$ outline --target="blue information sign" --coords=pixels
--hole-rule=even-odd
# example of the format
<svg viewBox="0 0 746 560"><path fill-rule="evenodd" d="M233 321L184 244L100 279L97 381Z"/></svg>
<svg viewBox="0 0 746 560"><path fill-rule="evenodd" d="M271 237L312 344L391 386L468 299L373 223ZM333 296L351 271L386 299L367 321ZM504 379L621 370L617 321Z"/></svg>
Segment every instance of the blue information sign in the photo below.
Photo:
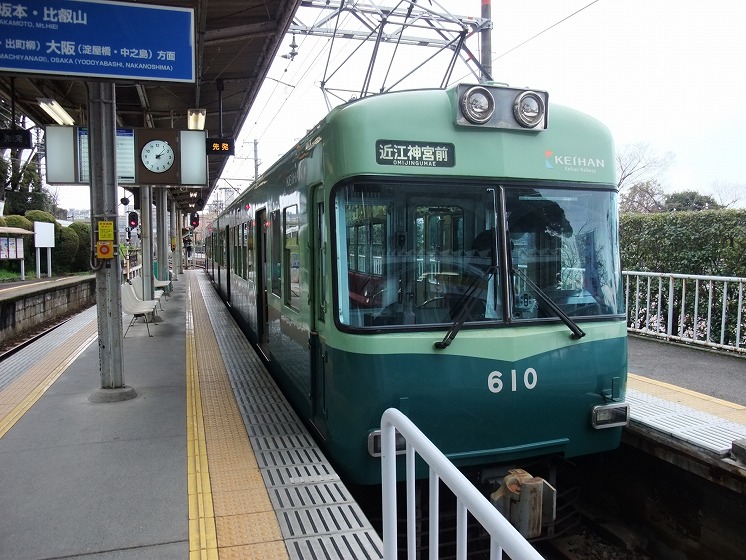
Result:
<svg viewBox="0 0 746 560"><path fill-rule="evenodd" d="M194 9L114 2L99 2L91 0L0 0L0 70L31 73L164 81L195 82L194 21Z"/></svg>

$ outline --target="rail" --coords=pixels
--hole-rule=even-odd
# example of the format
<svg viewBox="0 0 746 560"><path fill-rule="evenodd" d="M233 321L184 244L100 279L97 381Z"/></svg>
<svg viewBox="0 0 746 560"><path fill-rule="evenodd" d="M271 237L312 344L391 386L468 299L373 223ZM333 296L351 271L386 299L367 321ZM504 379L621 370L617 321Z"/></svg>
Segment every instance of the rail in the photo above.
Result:
<svg viewBox="0 0 746 560"><path fill-rule="evenodd" d="M625 280L625 298L628 332L746 354L746 335L744 331L746 278L630 271L624 271L623 275Z"/></svg>
<svg viewBox="0 0 746 560"><path fill-rule="evenodd" d="M419 454L429 466L429 508L436 508L438 503L439 481L443 481L456 497L457 531L456 560L465 560L467 556L467 514L471 513L474 517L490 535L490 560L501 560L503 549L514 560L542 560L542 557L473 485L402 412L396 409L390 408L383 413L381 420L383 523L384 559L391 560L397 559L396 437L398 432L406 441L407 554L408 560L414 560L416 555L415 484L415 452ZM439 544L438 515L429 515L429 559L434 560L438 558Z"/></svg>

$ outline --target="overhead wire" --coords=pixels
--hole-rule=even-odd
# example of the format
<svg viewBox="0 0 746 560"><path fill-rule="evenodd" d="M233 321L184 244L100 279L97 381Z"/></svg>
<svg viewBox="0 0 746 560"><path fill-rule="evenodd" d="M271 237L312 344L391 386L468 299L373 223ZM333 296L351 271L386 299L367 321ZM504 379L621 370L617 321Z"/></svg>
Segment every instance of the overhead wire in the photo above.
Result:
<svg viewBox="0 0 746 560"><path fill-rule="evenodd" d="M304 64L296 64L296 68L300 70L306 68L301 78L296 81L297 71L286 81L268 77L268 79L275 82L271 91L268 95L264 95L265 99L261 108L253 108L252 112L261 116L252 123L246 131L242 130L241 135L245 138L250 138L254 130L259 124L259 119L266 114L267 107L271 101L276 100L276 92L281 85L292 87L291 92L286 95L284 100L268 120L261 132L253 134L254 138L259 141L263 138L272 122L282 109L311 67ZM308 35L304 35L298 48L300 52L305 52L302 48L308 38ZM287 63L283 72L287 72L290 67L291 59ZM240 171L244 164L241 160L236 171ZM312 54L316 47L314 46L310 53ZM309 55L302 55L308 60ZM319 15L314 23L314 26L318 21Z"/></svg>
<svg viewBox="0 0 746 560"><path fill-rule="evenodd" d="M576 11L539 32L507 51L496 57L492 58L492 62L493 62L509 54L557 26L575 16L600 0L592 0L590 3Z"/></svg>
<svg viewBox="0 0 746 560"><path fill-rule="evenodd" d="M273 122L295 94L300 94L301 89L307 90L307 86L301 87L309 74L315 70L325 60L322 80L320 84L322 88L326 85L327 74L331 61L342 56L344 51L353 47L342 46L332 58L334 43L334 36L326 41L317 41L307 53L303 48L311 34L303 35L297 52L303 53L301 63L295 65L295 72L286 80L282 81L268 78L276 83L264 101L262 108L257 112L261 117L251 124L247 132L242 132L242 136L249 137L253 136L260 141L266 134ZM584 6L535 34L496 57L492 58L493 62L501 59L582 12L600 0L593 0ZM277 101L276 94L281 85L292 87L291 91L286 94L269 117L265 117L269 104ZM343 16L339 12L335 24L335 31L352 17L352 13L357 1L347 2L347 13ZM319 54L326 48L330 49L327 57L320 57ZM322 14L320 11L311 27L315 26ZM290 69L292 60L285 66L284 73ZM260 119L265 121L258 131ZM470 75L466 74L456 82ZM339 8L346 6L343 1Z"/></svg>
<svg viewBox="0 0 746 560"><path fill-rule="evenodd" d="M309 64L300 63L295 66L297 69L292 76L288 79L288 83L293 84L297 84L292 88L297 88L305 78L319 62L319 58L315 53L316 49L322 51L325 47L323 42L317 42L312 48L309 54L302 48L311 35L304 35L298 48L299 52L304 53L302 56L304 62L309 60L313 61ZM286 103L292 94L291 91L279 107L267 124L261 134L264 134L274 118ZM270 101L274 99L274 94L281 83L277 80L274 89L273 87L272 93L265 102L264 107L260 113L262 114ZM319 14L312 25L312 27L317 23L322 14ZM286 73L291 66L289 61L284 71ZM301 76L298 78L298 71L303 71Z"/></svg>
<svg viewBox="0 0 746 560"><path fill-rule="evenodd" d="M272 115L267 121L263 129L256 135L259 139L266 133L272 122L289 101L292 95L298 91L297 89L309 73L313 71L320 63L320 57L313 53L317 50L323 51L326 47L326 43L322 41L318 41L312 48L311 52L307 55L303 54L305 61L311 60L310 64L300 64L296 65L297 70L293 76L287 81L290 83L295 83L294 89L290 92L278 106ZM280 85L277 81L270 95L265 102L264 107L266 108L270 101L274 99L274 93ZM301 43L298 48L298 52L304 52L302 46L311 35L306 35L301 38ZM321 16L320 13L312 26L316 24ZM351 16L349 13L345 16L344 21ZM290 64L289 62L285 71L289 68ZM259 113L264 115L264 109ZM256 123L248 130L251 131ZM300 70L303 73L298 77Z"/></svg>
<svg viewBox="0 0 746 560"><path fill-rule="evenodd" d="M579 9L535 34L527 39L496 57L491 58L492 63L504 57L537 38L557 26L561 24L585 10L601 0L592 0L591 2ZM470 74L466 74L454 81L459 82Z"/></svg>

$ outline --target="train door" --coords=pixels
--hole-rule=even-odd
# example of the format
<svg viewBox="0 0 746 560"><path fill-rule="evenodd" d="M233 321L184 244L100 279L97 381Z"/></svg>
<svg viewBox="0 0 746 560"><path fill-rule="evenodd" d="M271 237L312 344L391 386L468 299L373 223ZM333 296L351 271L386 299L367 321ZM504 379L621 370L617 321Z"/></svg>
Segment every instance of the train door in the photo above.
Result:
<svg viewBox="0 0 746 560"><path fill-rule="evenodd" d="M221 268L223 264L222 243L221 236L222 238L222 232L219 227L216 228L214 260L216 261L216 270L214 278L216 278L217 286L222 290L221 279Z"/></svg>
<svg viewBox="0 0 746 560"><path fill-rule="evenodd" d="M225 230L225 260L226 282L226 298L229 303L231 300L231 275L230 271L231 267L231 252L232 248L230 231L230 227L226 225Z"/></svg>
<svg viewBox="0 0 746 560"><path fill-rule="evenodd" d="M311 208L309 224L311 231L310 268L313 272L310 279L311 283L309 289L312 296L310 308L311 314L311 330L309 344L310 348L312 421L321 436L325 436L325 430L327 414L325 395L326 373L326 344L325 346L327 312L326 287L329 277L325 258L328 250L327 231L324 225L325 221L325 206L322 187L318 186L312 190Z"/></svg>
<svg viewBox="0 0 746 560"><path fill-rule="evenodd" d="M256 226L255 229L255 245L257 249L257 268L255 276L256 282L257 328L257 342L260 350L266 359L269 359L269 340L268 333L269 329L268 316L267 269L267 214L265 208L256 212L255 219Z"/></svg>

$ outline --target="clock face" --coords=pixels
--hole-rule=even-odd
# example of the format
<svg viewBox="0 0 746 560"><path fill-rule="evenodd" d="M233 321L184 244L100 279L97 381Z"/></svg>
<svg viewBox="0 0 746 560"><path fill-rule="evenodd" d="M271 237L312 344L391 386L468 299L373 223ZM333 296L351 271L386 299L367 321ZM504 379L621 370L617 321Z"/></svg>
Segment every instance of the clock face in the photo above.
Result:
<svg viewBox="0 0 746 560"><path fill-rule="evenodd" d="M160 140L153 140L145 144L141 153L141 159L144 166L149 170L155 173L161 173L170 169L174 162L174 152L172 148L166 141Z"/></svg>

